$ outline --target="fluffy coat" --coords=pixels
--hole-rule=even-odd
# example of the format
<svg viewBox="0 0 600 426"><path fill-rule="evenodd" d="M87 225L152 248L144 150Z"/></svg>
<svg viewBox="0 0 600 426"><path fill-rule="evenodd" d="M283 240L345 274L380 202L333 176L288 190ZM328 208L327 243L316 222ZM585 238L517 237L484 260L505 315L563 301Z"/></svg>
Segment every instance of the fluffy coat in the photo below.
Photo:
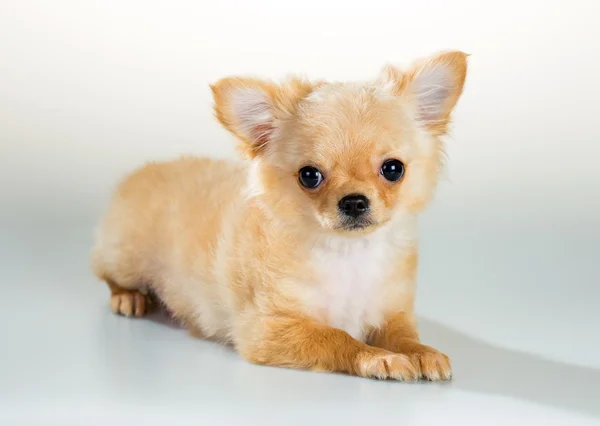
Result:
<svg viewBox="0 0 600 426"><path fill-rule="evenodd" d="M193 333L228 342L248 361L261 364L352 374L374 378L447 380L452 376L449 357L420 342L414 314L415 281L418 255L417 238L417 216L431 198L437 182L443 152L442 138L446 132L452 110L461 94L467 69L467 54L449 51L416 63L407 72L388 65L373 82L359 83L310 82L296 77L279 84L251 78L225 78L212 85L217 119L237 138L244 161L234 162L192 158L149 164L127 177L117 190L98 231L92 261L95 274L107 283L111 291L110 306L115 313L127 316L144 316L152 292ZM350 194L360 194L369 200L367 225L349 228L340 210L340 200ZM406 171L397 183L385 179L381 172L382 164L391 158L401 161ZM304 188L297 174L306 165L318 169L324 179L317 188Z"/></svg>

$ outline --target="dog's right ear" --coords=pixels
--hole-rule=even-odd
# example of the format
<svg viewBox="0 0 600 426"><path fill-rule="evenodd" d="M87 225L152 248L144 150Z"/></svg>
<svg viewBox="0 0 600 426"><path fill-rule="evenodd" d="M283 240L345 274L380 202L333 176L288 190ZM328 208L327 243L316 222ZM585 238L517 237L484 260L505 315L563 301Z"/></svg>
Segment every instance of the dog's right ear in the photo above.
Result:
<svg viewBox="0 0 600 426"><path fill-rule="evenodd" d="M313 86L310 82L297 78L293 78L281 85L266 81L250 78L223 78L211 86L215 103L214 108L218 121L242 142L242 151L252 159L277 141L282 120L294 114L298 102L313 90Z"/></svg>

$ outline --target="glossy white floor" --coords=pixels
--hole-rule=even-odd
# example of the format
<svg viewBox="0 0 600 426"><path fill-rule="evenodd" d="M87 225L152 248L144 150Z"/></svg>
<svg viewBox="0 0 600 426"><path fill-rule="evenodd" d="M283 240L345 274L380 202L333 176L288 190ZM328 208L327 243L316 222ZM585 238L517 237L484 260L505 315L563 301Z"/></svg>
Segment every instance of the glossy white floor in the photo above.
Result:
<svg viewBox="0 0 600 426"><path fill-rule="evenodd" d="M478 227L465 234L468 225L458 219L442 221L433 216L425 218L419 306L423 338L453 357L455 378L448 384L381 382L350 377L253 366L240 359L235 353L214 343L197 340L160 318L136 320L113 316L107 307L108 290L90 275L87 261L93 217L56 218L51 214L43 221L22 216L3 229L0 247L3 281L1 308L2 361L0 371L0 425L157 424L358 424L369 421L397 422L408 425L462 424L467 425L546 424L567 425L600 424L600 341L597 330L600 316L596 303L600 294L593 277L598 257L591 239L574 233L550 237L531 228L510 233ZM441 200L434 209L450 208Z"/></svg>

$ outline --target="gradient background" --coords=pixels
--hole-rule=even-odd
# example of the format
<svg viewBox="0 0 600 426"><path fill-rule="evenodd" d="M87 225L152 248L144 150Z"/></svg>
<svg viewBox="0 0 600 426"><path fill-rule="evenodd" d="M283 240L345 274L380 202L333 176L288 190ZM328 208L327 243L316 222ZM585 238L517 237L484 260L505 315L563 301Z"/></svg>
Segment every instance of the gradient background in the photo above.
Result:
<svg viewBox="0 0 600 426"><path fill-rule="evenodd" d="M599 150L600 1L368 1L159 1L143 0L67 1L0 0L0 264L2 292L0 299L0 424L91 424L174 421L233 421L257 416L305 424L314 420L353 423L381 417L406 424L540 422L560 424L592 424L600 421L600 277L600 173L597 168ZM472 54L465 92L454 115L454 132L448 143L447 177L422 221L422 252L418 306L425 340L452 355L456 379L447 386L394 384L249 366L227 350L151 321L129 321L109 314L107 289L90 274L88 260L92 231L119 177L148 160L165 159L188 153L226 158L234 155L234 142L212 117L209 83L229 74L251 74L278 79L293 71L315 79L365 79L374 77L385 62L404 64L442 49L459 49Z"/></svg>

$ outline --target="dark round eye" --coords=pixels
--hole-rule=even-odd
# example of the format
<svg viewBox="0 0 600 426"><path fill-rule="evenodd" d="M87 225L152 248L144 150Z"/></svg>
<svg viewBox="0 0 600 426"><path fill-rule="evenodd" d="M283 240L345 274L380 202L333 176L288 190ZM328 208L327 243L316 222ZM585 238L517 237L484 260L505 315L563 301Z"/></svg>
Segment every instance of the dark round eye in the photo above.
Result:
<svg viewBox="0 0 600 426"><path fill-rule="evenodd" d="M302 168L301 168L298 174L299 182L306 188L313 189L319 186L323 180L323 177L320 171L314 167L307 166Z"/></svg>
<svg viewBox="0 0 600 426"><path fill-rule="evenodd" d="M381 173L386 180L393 182L395 182L401 179L404 174L405 169L404 165L401 161L394 159L386 160L383 164L381 168Z"/></svg>

